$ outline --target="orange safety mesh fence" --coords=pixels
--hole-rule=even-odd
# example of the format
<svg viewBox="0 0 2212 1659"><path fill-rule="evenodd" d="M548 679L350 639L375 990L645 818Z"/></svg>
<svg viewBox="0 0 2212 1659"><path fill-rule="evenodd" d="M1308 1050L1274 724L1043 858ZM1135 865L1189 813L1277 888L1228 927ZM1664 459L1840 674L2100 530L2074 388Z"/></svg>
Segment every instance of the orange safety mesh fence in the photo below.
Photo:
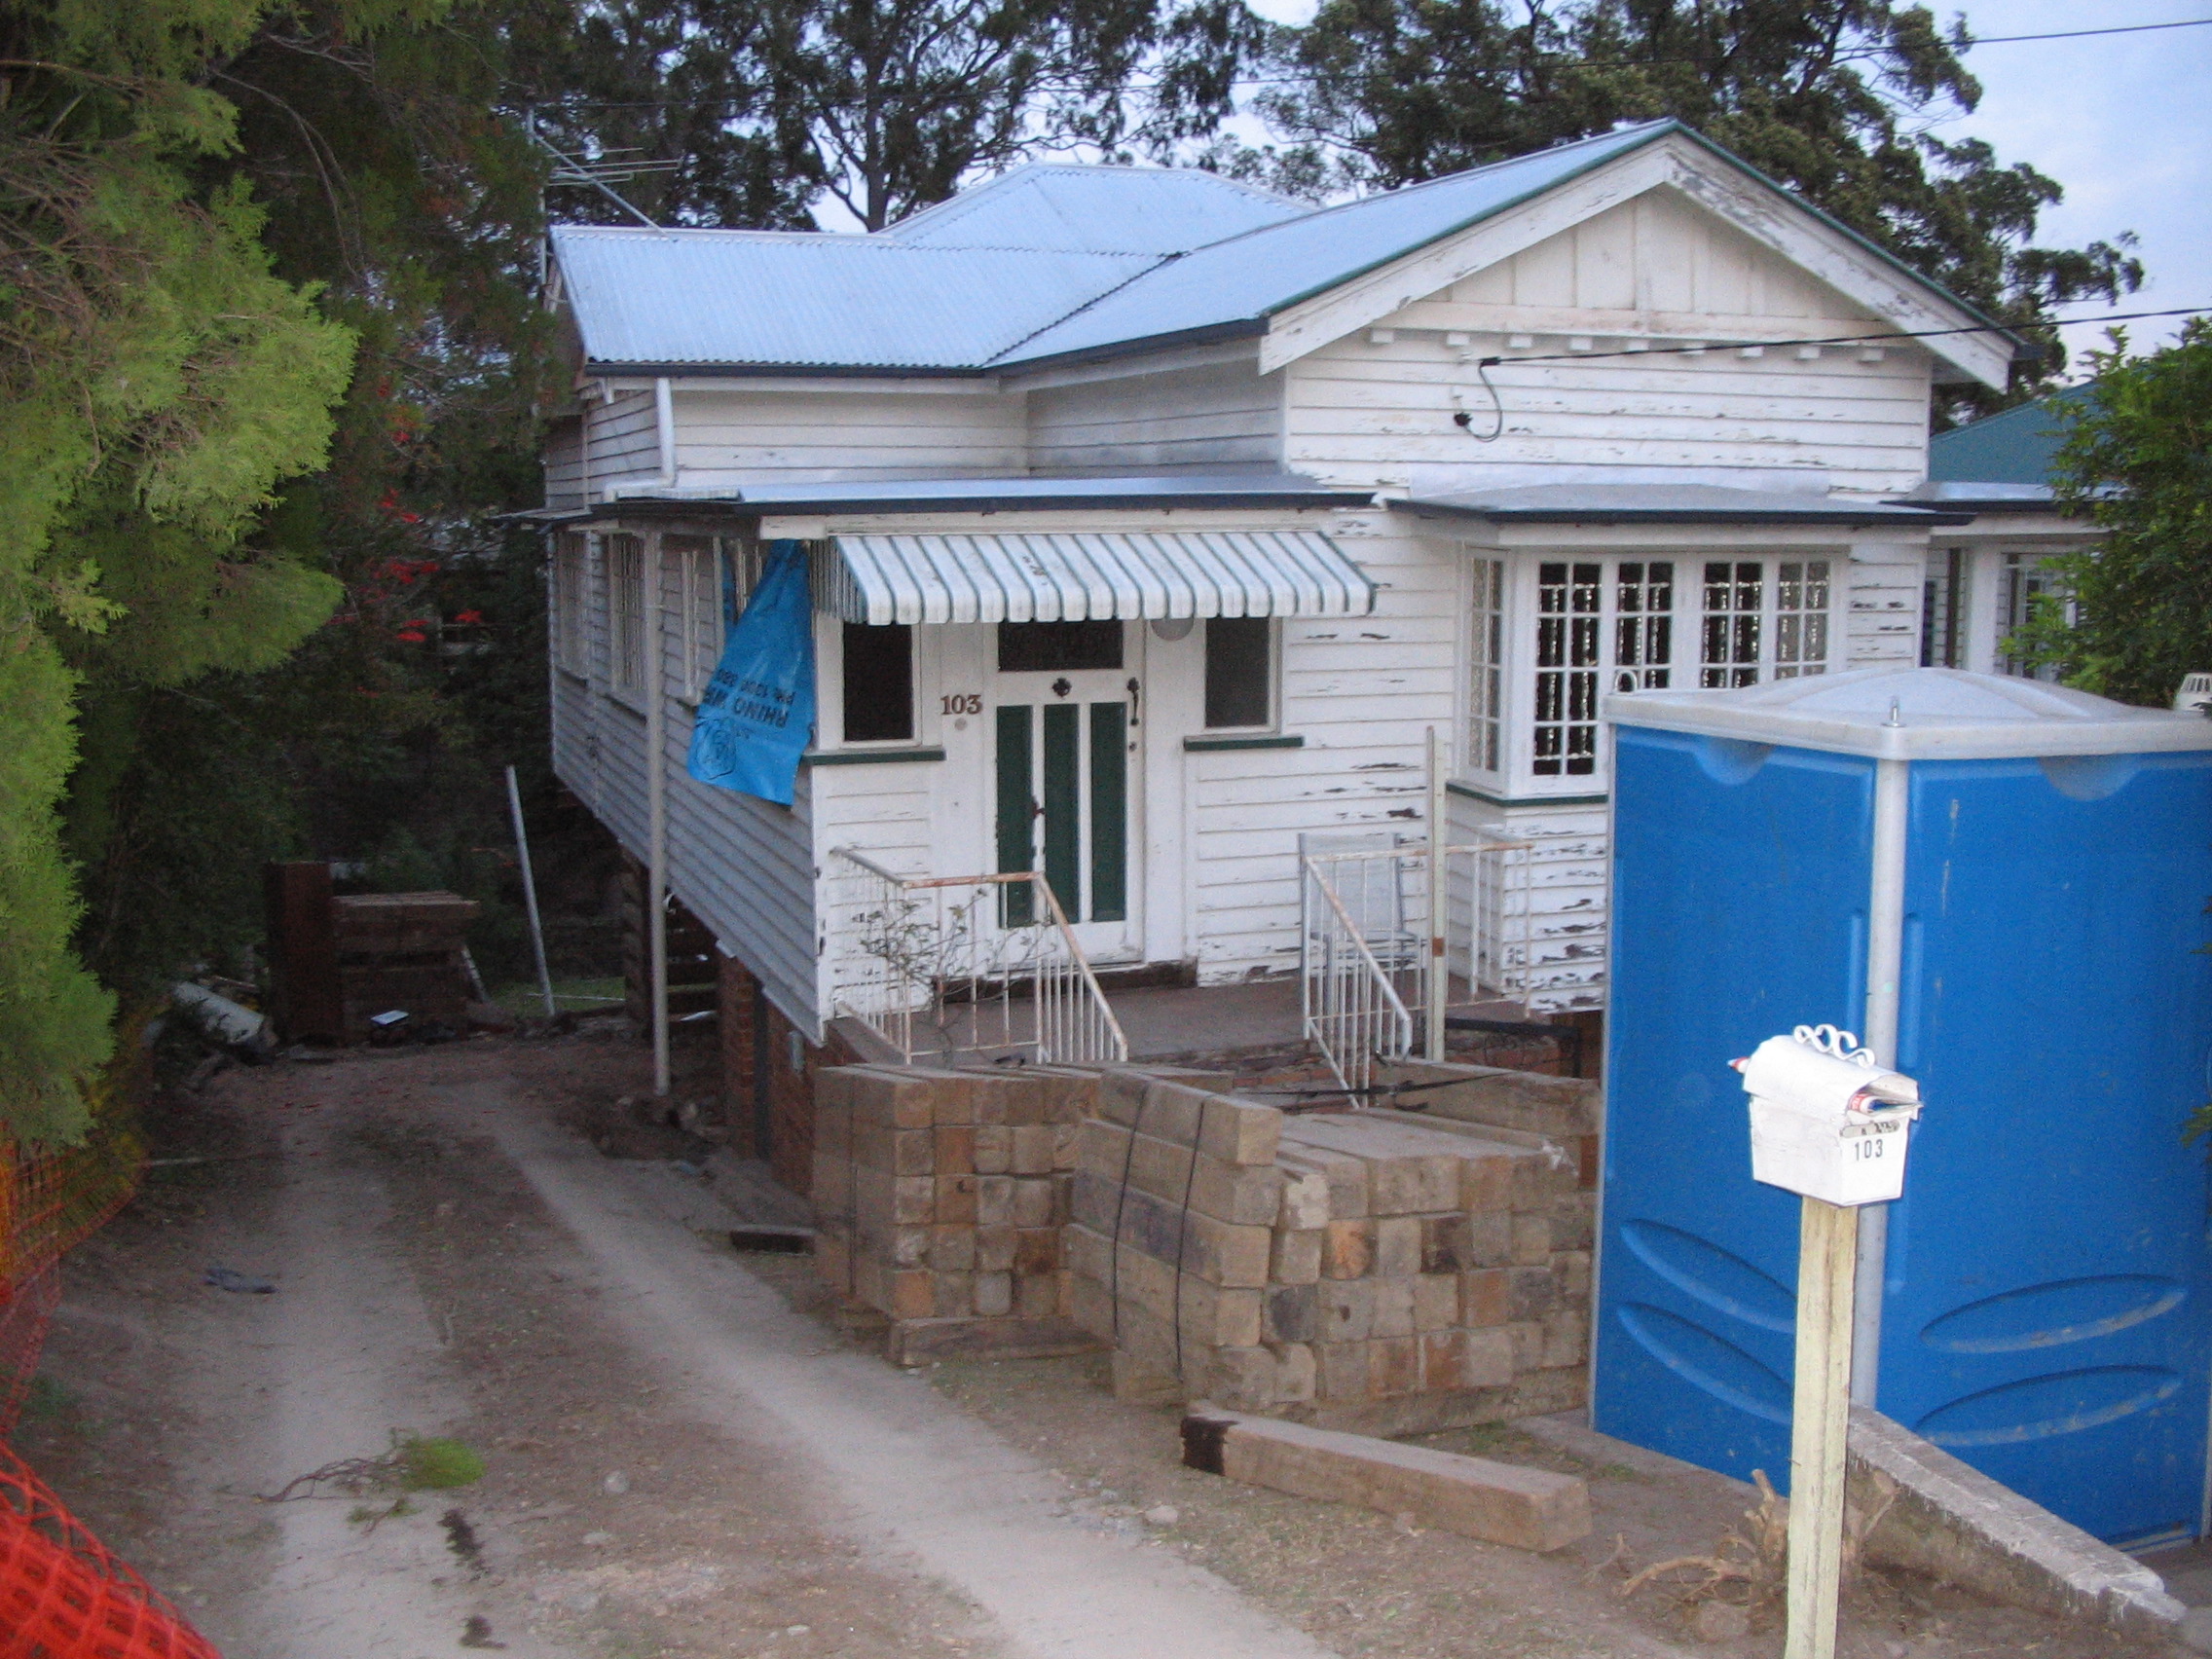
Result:
<svg viewBox="0 0 2212 1659"><path fill-rule="evenodd" d="M96 1076L86 1094L92 1121L85 1140L78 1146L29 1149L0 1138L0 1435L12 1431L37 1368L50 1321L60 1296L58 1266L61 1256L110 1220L134 1196L146 1164L140 1115L153 1084L150 1051L128 1036L144 1021L125 1021L125 1038L116 1057Z"/></svg>
<svg viewBox="0 0 2212 1659"><path fill-rule="evenodd" d="M195 1631L181 1613L101 1545L12 1451L0 1446L0 1653L23 1659L221 1659L216 1648Z"/></svg>

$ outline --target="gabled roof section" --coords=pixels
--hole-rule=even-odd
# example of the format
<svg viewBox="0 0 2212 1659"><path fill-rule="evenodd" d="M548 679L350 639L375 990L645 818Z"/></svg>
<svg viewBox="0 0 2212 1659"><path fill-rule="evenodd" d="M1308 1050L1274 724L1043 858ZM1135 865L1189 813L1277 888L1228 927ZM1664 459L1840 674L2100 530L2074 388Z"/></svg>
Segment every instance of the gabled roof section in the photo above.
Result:
<svg viewBox="0 0 2212 1659"><path fill-rule="evenodd" d="M1283 313L1378 272L1377 283L1398 280L1456 237L1617 164L1652 174L1634 189L1670 181L1767 232L1785 251L1900 330L1983 324L1987 318L1677 122L1648 123L1338 206L1310 211L1211 175L1167 169L1051 166L1025 167L874 236L556 227L553 249L591 369L975 373L1157 349L1177 343L1266 335ZM1980 380L2000 380L2009 336L1930 345ZM1648 161L1629 159L1672 139ZM1634 193L1618 169L1604 176Z"/></svg>
<svg viewBox="0 0 2212 1659"><path fill-rule="evenodd" d="M888 227L881 236L906 246L1029 248L1121 254L1173 255L1311 212L1311 206L1202 170L1034 164L1018 167Z"/></svg>
<svg viewBox="0 0 2212 1659"><path fill-rule="evenodd" d="M825 234L562 226L551 232L565 295L578 326L587 366L689 370L779 367L841 370L978 370L1015 343L1154 264L1146 254L907 246L881 238Z"/></svg>
<svg viewBox="0 0 2212 1659"><path fill-rule="evenodd" d="M1261 333L1268 315L1469 227L1678 129L1672 121L1647 124L1342 204L1212 243L1156 269L1024 343L1008 360L1024 362L1081 354L1140 340L1206 333Z"/></svg>

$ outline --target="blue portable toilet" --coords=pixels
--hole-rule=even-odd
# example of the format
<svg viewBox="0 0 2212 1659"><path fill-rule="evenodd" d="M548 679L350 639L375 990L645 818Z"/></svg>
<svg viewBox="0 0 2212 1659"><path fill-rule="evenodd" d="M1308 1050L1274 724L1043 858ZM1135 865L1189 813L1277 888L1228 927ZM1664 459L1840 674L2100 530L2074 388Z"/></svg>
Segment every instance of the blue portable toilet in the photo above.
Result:
<svg viewBox="0 0 2212 1659"><path fill-rule="evenodd" d="M2182 1122L2206 1101L2212 1018L2212 720L2132 707L2031 681L1934 669L1878 668L1734 690L1640 692L1607 699L1615 748L1611 984L1593 1419L1600 1430L1746 1479L1755 1467L1787 1482L1799 1199L1751 1180L1745 1096L1727 1061L1802 1023L1845 1026L1923 1087L1901 1201L1862 1212L1854 1396L2092 1533L2130 1545L2204 1534L2212 1381L2212 1196L2204 1148L2183 1145Z"/></svg>

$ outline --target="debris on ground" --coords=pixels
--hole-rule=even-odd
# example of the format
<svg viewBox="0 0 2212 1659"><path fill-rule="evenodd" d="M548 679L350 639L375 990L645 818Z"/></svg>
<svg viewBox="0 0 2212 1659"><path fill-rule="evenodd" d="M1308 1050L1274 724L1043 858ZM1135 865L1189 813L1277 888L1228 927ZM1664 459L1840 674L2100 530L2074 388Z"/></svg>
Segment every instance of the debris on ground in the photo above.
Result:
<svg viewBox="0 0 2212 1659"><path fill-rule="evenodd" d="M203 1270L203 1282L218 1289L237 1294L266 1295L275 1293L277 1287L272 1280L243 1272L219 1264L211 1264Z"/></svg>

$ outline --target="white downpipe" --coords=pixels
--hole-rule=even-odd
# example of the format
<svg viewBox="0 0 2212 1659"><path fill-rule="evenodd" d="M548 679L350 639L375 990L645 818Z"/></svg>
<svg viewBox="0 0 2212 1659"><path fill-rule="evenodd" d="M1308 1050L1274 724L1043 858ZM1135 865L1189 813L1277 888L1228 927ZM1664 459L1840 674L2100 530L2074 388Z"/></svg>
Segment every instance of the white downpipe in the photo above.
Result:
<svg viewBox="0 0 2212 1659"><path fill-rule="evenodd" d="M670 1092L669 1014L666 947L667 857L664 608L662 588L663 537L657 530L646 536L647 641L646 704L648 839L647 862L647 943L654 1092L658 1098Z"/></svg>
<svg viewBox="0 0 2212 1659"><path fill-rule="evenodd" d="M1445 894L1445 851L1449 838L1445 822L1445 796L1443 765L1437 729L1431 725L1426 732L1427 805L1429 841L1427 867L1428 931L1424 1020L1424 1059L1437 1064L1445 1060L1445 1011L1448 989L1449 968L1446 955Z"/></svg>
<svg viewBox="0 0 2212 1659"><path fill-rule="evenodd" d="M1872 841L1872 866L1869 902L1863 1043L1882 1067L1896 1067L1902 961L1909 762L1896 759L1877 760ZM1860 1211L1850 1395L1853 1402L1875 1407L1880 1357L1889 1204L1868 1204Z"/></svg>
<svg viewBox="0 0 2212 1659"><path fill-rule="evenodd" d="M654 383L656 431L658 442L660 470L657 482L662 486L674 488L678 481L677 433L673 410L672 383L668 376L657 377Z"/></svg>

